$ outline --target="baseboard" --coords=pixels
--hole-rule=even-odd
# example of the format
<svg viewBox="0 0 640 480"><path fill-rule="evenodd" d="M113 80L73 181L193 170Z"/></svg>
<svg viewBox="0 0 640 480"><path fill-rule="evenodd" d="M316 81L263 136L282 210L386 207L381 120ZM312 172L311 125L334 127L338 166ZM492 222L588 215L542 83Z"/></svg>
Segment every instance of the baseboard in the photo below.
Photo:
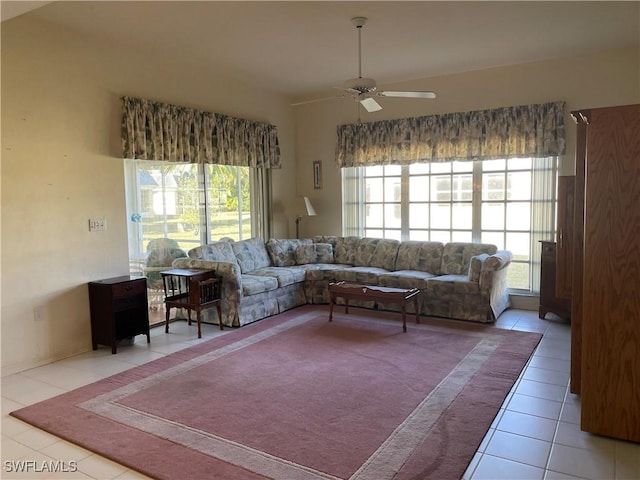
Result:
<svg viewBox="0 0 640 480"><path fill-rule="evenodd" d="M539 307L539 296L535 295L518 294L510 293L510 307L516 309L535 311L537 311Z"/></svg>

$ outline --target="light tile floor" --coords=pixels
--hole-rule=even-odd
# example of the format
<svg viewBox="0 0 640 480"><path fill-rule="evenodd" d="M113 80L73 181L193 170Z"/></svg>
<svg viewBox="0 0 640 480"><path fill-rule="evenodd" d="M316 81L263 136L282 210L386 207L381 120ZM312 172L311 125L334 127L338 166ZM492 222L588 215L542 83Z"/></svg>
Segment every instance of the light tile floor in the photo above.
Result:
<svg viewBox="0 0 640 480"><path fill-rule="evenodd" d="M570 338L570 328L567 322L557 319L539 320L535 311L507 310L496 323L495 327L544 333L542 341L506 400L463 477L467 480L509 479L514 480L536 479L555 480L582 479L605 480L640 480L640 445L592 435L579 430L580 401L578 396L568 393ZM182 349L231 330L220 332L217 326L203 325L203 340L196 339L194 328L181 321L171 324L171 334L165 334L163 328L153 328L150 346L146 342L146 336L137 336L135 344L119 348L118 355L112 355L107 347L2 378L2 426L1 449L2 465L0 479L144 479L148 477L28 425L8 415L13 410L76 388ZM77 467L75 472L41 473L16 473L20 461L33 461L41 471L42 466L58 460Z"/></svg>

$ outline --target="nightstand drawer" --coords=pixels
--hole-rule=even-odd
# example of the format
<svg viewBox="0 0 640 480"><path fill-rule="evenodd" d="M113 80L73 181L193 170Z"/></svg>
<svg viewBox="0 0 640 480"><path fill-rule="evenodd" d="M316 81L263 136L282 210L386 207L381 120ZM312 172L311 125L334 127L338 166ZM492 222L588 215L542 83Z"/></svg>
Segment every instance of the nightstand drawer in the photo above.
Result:
<svg viewBox="0 0 640 480"><path fill-rule="evenodd" d="M118 299L118 298L135 296L145 292L146 288L146 283L145 279L141 279L135 281L125 282L113 285L112 292L114 299Z"/></svg>

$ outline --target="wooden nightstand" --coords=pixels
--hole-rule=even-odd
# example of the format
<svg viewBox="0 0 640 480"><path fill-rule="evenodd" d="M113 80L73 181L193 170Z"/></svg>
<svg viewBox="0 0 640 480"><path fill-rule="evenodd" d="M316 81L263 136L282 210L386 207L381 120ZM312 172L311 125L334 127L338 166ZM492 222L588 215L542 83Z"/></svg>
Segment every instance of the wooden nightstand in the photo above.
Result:
<svg viewBox="0 0 640 480"><path fill-rule="evenodd" d="M117 353L117 342L123 339L133 337L139 334L145 334L150 344L146 278L126 275L118 277L89 282L88 286L89 292L92 339L92 349L96 350L98 344L111 346L113 354Z"/></svg>
<svg viewBox="0 0 640 480"><path fill-rule="evenodd" d="M214 271L210 270L188 269L172 269L161 272L165 295L165 302L166 318L165 333L169 332L170 307L188 309L188 324L191 325L191 310L195 310L197 315L197 330L198 338L201 338L201 310L216 306L220 329L223 330L220 300L220 278L216 277Z"/></svg>

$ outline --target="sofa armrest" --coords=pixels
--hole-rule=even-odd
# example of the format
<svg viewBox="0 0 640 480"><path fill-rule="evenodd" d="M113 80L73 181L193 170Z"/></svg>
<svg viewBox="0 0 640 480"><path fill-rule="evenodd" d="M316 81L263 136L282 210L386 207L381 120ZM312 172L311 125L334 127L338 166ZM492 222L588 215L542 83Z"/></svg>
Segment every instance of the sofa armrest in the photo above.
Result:
<svg viewBox="0 0 640 480"><path fill-rule="evenodd" d="M507 250L499 250L494 254L489 256L483 263L480 275L479 283L481 292L485 293L489 296L492 312L496 319L509 305L509 297L507 283L507 271L513 257L512 252Z"/></svg>
<svg viewBox="0 0 640 480"><path fill-rule="evenodd" d="M489 256L484 263L482 270L485 271L496 271L501 270L507 267L511 262L513 255L511 251L505 250L499 250L494 254Z"/></svg>
<svg viewBox="0 0 640 480"><path fill-rule="evenodd" d="M238 298L242 296L241 273L240 269L237 264L226 262L210 261L191 258L181 258L175 260L172 264L172 268L189 268L213 270L217 276L222 278L222 296L228 298Z"/></svg>

